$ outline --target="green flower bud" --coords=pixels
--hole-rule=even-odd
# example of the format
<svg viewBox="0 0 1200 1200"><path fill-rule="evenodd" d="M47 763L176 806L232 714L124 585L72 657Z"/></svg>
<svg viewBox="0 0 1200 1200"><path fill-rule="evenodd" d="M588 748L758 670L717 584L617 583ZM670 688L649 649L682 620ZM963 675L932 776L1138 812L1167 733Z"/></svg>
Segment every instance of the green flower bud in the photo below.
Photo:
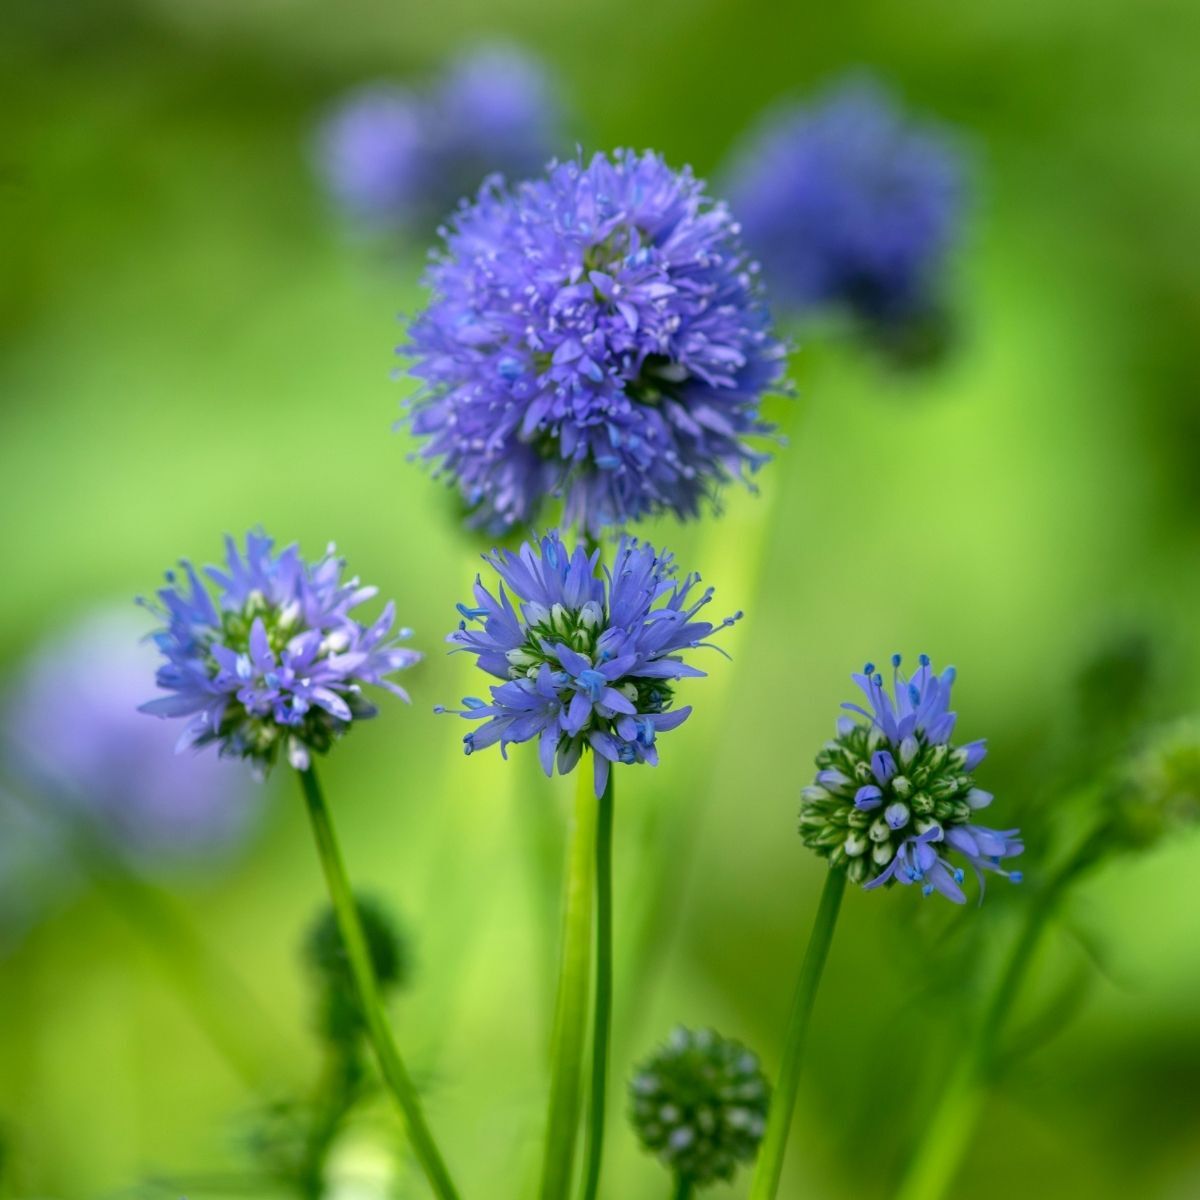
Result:
<svg viewBox="0 0 1200 1200"><path fill-rule="evenodd" d="M304 957L320 991L319 1028L324 1037L335 1043L353 1042L362 1030L362 1019L355 985L344 943L332 906L325 906L311 926L304 945ZM356 904L381 994L405 987L411 976L411 958L408 942L385 907L375 898L359 895Z"/></svg>
<svg viewBox="0 0 1200 1200"><path fill-rule="evenodd" d="M640 1141L679 1177L698 1187L732 1178L739 1164L754 1159L765 1128L770 1091L756 1056L735 1040L723 1038L710 1030L691 1031L677 1026L664 1046L637 1068L630 1084L630 1120Z"/></svg>

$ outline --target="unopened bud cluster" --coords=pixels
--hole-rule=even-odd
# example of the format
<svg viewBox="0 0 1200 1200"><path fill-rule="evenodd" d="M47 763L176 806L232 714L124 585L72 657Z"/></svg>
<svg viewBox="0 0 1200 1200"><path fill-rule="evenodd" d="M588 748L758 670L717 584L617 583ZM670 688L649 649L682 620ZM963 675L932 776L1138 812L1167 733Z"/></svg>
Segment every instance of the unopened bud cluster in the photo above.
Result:
<svg viewBox="0 0 1200 1200"><path fill-rule="evenodd" d="M911 734L902 741L894 754L879 729L848 722L838 737L826 743L816 758L817 782L803 790L799 830L805 843L838 867L845 867L852 882L865 883L889 865L905 841L939 826L944 828L969 822L974 811L990 802L992 796L976 788L968 767L974 756L970 747L953 748L946 744L927 745Z"/></svg>
<svg viewBox="0 0 1200 1200"><path fill-rule="evenodd" d="M731 1178L739 1164L753 1159L764 1134L770 1091L756 1056L735 1040L723 1038L711 1030L692 1031L677 1026L664 1045L635 1072L630 1085L630 1120L643 1146L655 1154L680 1177L698 1186Z"/></svg>

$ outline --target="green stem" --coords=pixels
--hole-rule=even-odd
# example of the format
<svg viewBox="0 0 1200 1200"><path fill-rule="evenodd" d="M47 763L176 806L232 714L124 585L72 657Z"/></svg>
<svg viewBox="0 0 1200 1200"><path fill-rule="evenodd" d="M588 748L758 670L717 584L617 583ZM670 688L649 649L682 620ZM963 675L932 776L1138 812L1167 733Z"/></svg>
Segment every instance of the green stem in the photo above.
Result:
<svg viewBox="0 0 1200 1200"><path fill-rule="evenodd" d="M299 775L330 897L347 953L369 1039L374 1049L383 1079L400 1109L413 1150L439 1200L457 1200L457 1193L427 1125L417 1093L400 1056L383 1010L371 957L326 803L313 768L309 767Z"/></svg>
<svg viewBox="0 0 1200 1200"><path fill-rule="evenodd" d="M548 1115L540 1193L541 1200L564 1200L569 1195L582 1098L583 1063L587 1024L598 811L592 785L592 772L578 767L573 833L569 843L560 971L550 1065L551 1071Z"/></svg>
<svg viewBox="0 0 1200 1200"><path fill-rule="evenodd" d="M357 1078L360 1070L355 1052L340 1047L332 1053L324 1071L323 1079L316 1096L305 1140L305 1146L299 1176L299 1189L303 1200L321 1200L325 1192L327 1163L336 1138L356 1099Z"/></svg>
<svg viewBox="0 0 1200 1200"><path fill-rule="evenodd" d="M606 1092L612 1012L613 978L612 893L612 835L614 815L613 788L614 771L610 769L608 781L597 810L596 865L596 984L595 988L590 1106L585 1155L583 1200L596 1200L602 1163L606 1108Z"/></svg>
<svg viewBox="0 0 1200 1200"><path fill-rule="evenodd" d="M1007 1016L1015 1000L1047 926L1065 891L1077 876L1089 866L1100 833L1090 837L1032 899L1024 923L978 1025L971 1044L953 1075L939 1092L936 1107L922 1128L921 1140L896 1193L896 1200L941 1200L957 1174L987 1095L989 1081L997 1062L999 1042Z"/></svg>
<svg viewBox="0 0 1200 1200"><path fill-rule="evenodd" d="M829 869L799 975L787 1030L777 1084L770 1107L767 1126L750 1193L750 1200L773 1200L777 1192L798 1091L804 1046L815 998L832 938L846 882L845 870Z"/></svg>
<svg viewBox="0 0 1200 1200"><path fill-rule="evenodd" d="M678 1175L673 1189L672 1196L673 1200L691 1200L693 1193L693 1184L691 1179L682 1175Z"/></svg>

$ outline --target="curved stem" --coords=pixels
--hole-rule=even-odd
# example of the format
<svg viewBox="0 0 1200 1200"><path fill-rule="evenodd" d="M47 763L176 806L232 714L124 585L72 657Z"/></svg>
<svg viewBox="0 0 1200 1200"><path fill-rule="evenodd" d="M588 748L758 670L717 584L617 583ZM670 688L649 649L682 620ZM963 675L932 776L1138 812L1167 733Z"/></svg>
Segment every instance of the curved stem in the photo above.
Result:
<svg viewBox="0 0 1200 1200"><path fill-rule="evenodd" d="M592 772L578 768L573 832L569 843L560 969L552 1045L549 1106L540 1192L541 1200L564 1200L569 1194L582 1098L583 1061L586 1036L589 990L593 899L598 809L592 786Z"/></svg>
<svg viewBox="0 0 1200 1200"><path fill-rule="evenodd" d="M777 1084L770 1106L767 1126L750 1193L750 1200L773 1200L777 1192L798 1091L803 1053L811 1014L836 922L846 882L845 870L829 869L798 979L787 1030Z"/></svg>
<svg viewBox="0 0 1200 1200"><path fill-rule="evenodd" d="M312 827L339 930L345 945L368 1036L376 1055L383 1080L400 1109L413 1150L438 1200L457 1200L457 1193L427 1125L416 1090L402 1061L383 1010L371 957L331 820L314 768L310 767L299 773Z"/></svg>
<svg viewBox="0 0 1200 1200"><path fill-rule="evenodd" d="M945 1087L940 1090L934 1111L923 1125L920 1141L896 1193L896 1200L939 1200L950 1187L966 1152L975 1123L986 1098L988 1082L996 1063L998 1045L1006 1017L1017 996L1047 926L1062 897L1073 880L1091 864L1096 844L1104 835L1093 834L1032 899L1024 923L978 1025L971 1044Z"/></svg>
<svg viewBox="0 0 1200 1200"><path fill-rule="evenodd" d="M610 769L607 786L598 803L596 849L596 979L594 1003L591 1088L585 1157L583 1200L596 1200L602 1163L606 1108L606 1091L609 1060L613 983L612 892L612 835L614 814L613 787L614 771Z"/></svg>
<svg viewBox="0 0 1200 1200"><path fill-rule="evenodd" d="M678 1175L673 1189L672 1196L673 1200L691 1200L693 1193L693 1184L690 1178L682 1175Z"/></svg>

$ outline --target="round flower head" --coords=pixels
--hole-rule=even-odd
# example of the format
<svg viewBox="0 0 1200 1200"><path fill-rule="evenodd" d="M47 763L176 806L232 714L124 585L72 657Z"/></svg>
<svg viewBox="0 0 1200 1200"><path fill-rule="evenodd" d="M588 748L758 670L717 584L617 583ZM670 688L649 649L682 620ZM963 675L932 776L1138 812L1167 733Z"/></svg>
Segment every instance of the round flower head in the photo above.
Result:
<svg viewBox="0 0 1200 1200"><path fill-rule="evenodd" d="M773 111L750 135L730 170L730 201L744 228L747 243L765 264L768 285L778 300L804 310L816 307L843 308L864 319L884 325L924 314L933 306L945 255L957 236L963 202L962 168L959 153L942 129L910 123L883 87L869 81L857 80L839 85L814 107L791 105Z"/></svg>
<svg viewBox="0 0 1200 1200"><path fill-rule="evenodd" d="M317 167L332 198L353 219L372 226L407 222L428 209L430 195L438 189L427 139L426 118L420 98L405 88L379 81L353 90L326 116L317 133Z"/></svg>
<svg viewBox="0 0 1200 1200"><path fill-rule="evenodd" d="M453 59L429 99L432 156L443 183L444 203L440 206L439 217L446 215L462 197L473 196L486 176L498 172L512 178L523 178L540 170L549 157L560 149L562 117L555 86L542 62L514 45L500 43L477 46Z"/></svg>
<svg viewBox="0 0 1200 1200"><path fill-rule="evenodd" d="M866 720L839 719L836 737L818 753L815 784L804 789L799 828L805 843L868 889L896 883L919 883L926 896L936 890L956 902L963 902L963 869L948 857L952 853L976 870L982 888L982 872L988 869L1019 883L1020 872L1006 870L1000 863L1024 850L1016 829L1000 831L974 823L975 813L991 804L993 795L976 787L971 774L986 755L984 740L957 747L950 743L957 717L949 708L954 668L936 674L924 654L910 680L900 672L900 655L893 655L893 695L872 663L852 677L865 694L869 709L848 703L842 706Z"/></svg>
<svg viewBox="0 0 1200 1200"><path fill-rule="evenodd" d="M672 707L675 681L706 673L681 661L680 652L703 645L715 629L732 624L740 613L716 626L695 616L712 598L711 588L692 599L699 576L676 580L672 557L629 537L621 538L612 568L600 569L600 551L577 546L572 553L553 533L538 542L524 544L517 553L500 549L485 557L502 579L496 597L476 579L473 607L458 605L464 620L447 640L476 656L481 669L504 682L490 686L491 700L466 697L460 716L484 723L463 738L467 754L499 742L503 753L508 745L538 738L541 763L546 774L571 772L587 747L593 751L596 795L603 794L611 763L658 763L657 735L681 725L692 709Z"/></svg>
<svg viewBox="0 0 1200 1200"><path fill-rule="evenodd" d="M535 520L548 498L562 499L565 521L594 531L663 510L688 518L730 477L744 476L764 460L743 439L767 431L759 417L760 396L781 377L783 348L772 336L752 265L741 247L737 228L724 205L712 203L690 171L672 171L657 154L623 152L551 165L545 176L508 191L497 179L484 184L474 205L460 209L445 234L446 247L427 273L432 302L410 325L411 374L424 381L410 412L413 431L424 443L421 454L456 479L478 522L496 530Z"/></svg>
<svg viewBox="0 0 1200 1200"><path fill-rule="evenodd" d="M102 609L91 613L37 652L6 689L3 754L18 778L58 817L81 822L110 849L148 863L200 856L232 846L245 836L259 808L246 778L231 764L176 756L176 733L137 711L158 655L154 647L139 639L143 629L133 612Z"/></svg>
<svg viewBox="0 0 1200 1200"><path fill-rule="evenodd" d="M332 196L351 218L372 225L400 225L432 228L462 197L474 194L484 178L497 170L520 177L537 170L558 147L560 116L554 90L540 62L514 47L489 44L456 58L432 88L421 92L388 83L373 83L357 89L339 103L320 126L317 139L318 168Z"/></svg>
<svg viewBox="0 0 1200 1200"><path fill-rule="evenodd" d="M377 710L362 696L362 684L378 685L407 701L407 693L387 677L419 660L420 655L397 644L412 633L406 629L391 637L395 607L390 601L372 626L360 625L349 613L378 592L355 579L343 579L344 565L332 545L314 565L304 562L295 544L275 555L272 538L253 532L247 535L244 552L228 537L225 566L204 568L216 591L215 599L188 561L182 562L183 579L168 571L167 584L147 606L166 622L153 638L167 662L158 669L157 684L172 693L142 705L143 712L165 717L190 717L178 746L216 744L222 754L248 759L260 774L273 764L283 743L290 763L299 770L310 765L310 751L323 752L358 719L374 716Z"/></svg>
<svg viewBox="0 0 1200 1200"><path fill-rule="evenodd" d="M630 1084L630 1118L640 1142L680 1177L697 1187L732 1178L739 1164L754 1159L764 1132L770 1091L756 1056L735 1040L720 1037L709 1029L693 1032L677 1026L664 1046L637 1068Z"/></svg>

